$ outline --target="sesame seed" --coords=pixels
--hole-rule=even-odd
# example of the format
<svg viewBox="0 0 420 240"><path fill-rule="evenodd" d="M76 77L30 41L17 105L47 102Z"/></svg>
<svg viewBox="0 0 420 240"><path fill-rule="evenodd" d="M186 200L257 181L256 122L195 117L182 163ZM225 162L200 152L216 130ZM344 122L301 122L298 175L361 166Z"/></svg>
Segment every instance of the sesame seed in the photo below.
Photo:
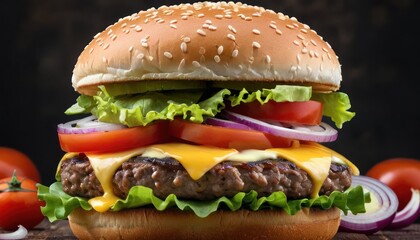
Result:
<svg viewBox="0 0 420 240"><path fill-rule="evenodd" d="M192 40L188 37L184 37L183 40L183 42L188 43Z"/></svg>
<svg viewBox="0 0 420 240"><path fill-rule="evenodd" d="M253 29L252 32L257 35L260 35L262 33L257 29Z"/></svg>
<svg viewBox="0 0 420 240"><path fill-rule="evenodd" d="M113 35L111 38L111 40L113 40L114 41L117 37L117 35Z"/></svg>
<svg viewBox="0 0 420 240"><path fill-rule="evenodd" d="M188 18L188 16L185 16L185 15L180 18L183 20L187 20Z"/></svg>
<svg viewBox="0 0 420 240"><path fill-rule="evenodd" d="M298 40L294 40L293 43L294 44L297 46L301 45L300 44Z"/></svg>
<svg viewBox="0 0 420 240"><path fill-rule="evenodd" d="M206 49L204 47L200 47L199 52L199 54L203 55L204 53L205 55Z"/></svg>
<svg viewBox="0 0 420 240"><path fill-rule="evenodd" d="M302 41L303 46L307 47L309 44L309 42L307 41Z"/></svg>
<svg viewBox="0 0 420 240"><path fill-rule="evenodd" d="M219 56L220 55L222 54L224 49L222 45L220 46L219 46L217 50Z"/></svg>
<svg viewBox="0 0 420 240"><path fill-rule="evenodd" d="M296 17L291 17L290 20L295 21L297 21Z"/></svg>
<svg viewBox="0 0 420 240"><path fill-rule="evenodd" d="M192 65L195 67L201 67L201 64L197 61L192 61Z"/></svg>
<svg viewBox="0 0 420 240"><path fill-rule="evenodd" d="M237 57L239 52L238 49L234 49L236 50L233 50L232 55L232 57L236 58Z"/></svg>
<svg viewBox="0 0 420 240"><path fill-rule="evenodd" d="M227 34L227 37L232 40L235 41L236 40L235 36L231 34Z"/></svg>
<svg viewBox="0 0 420 240"><path fill-rule="evenodd" d="M327 42L326 41L327 46L331 49L332 48L330 44Z"/></svg>
<svg viewBox="0 0 420 240"><path fill-rule="evenodd" d="M121 28L125 28L127 25L127 23L123 23L121 27Z"/></svg>
<svg viewBox="0 0 420 240"><path fill-rule="evenodd" d="M299 54L296 55L297 63L300 64L301 60L301 58Z"/></svg>
<svg viewBox="0 0 420 240"><path fill-rule="evenodd" d="M206 20L205 22L206 24L210 24L211 26L212 22L211 20Z"/></svg>
<svg viewBox="0 0 420 240"><path fill-rule="evenodd" d="M103 47L104 50L108 48L110 45L109 43L107 44Z"/></svg>
<svg viewBox="0 0 420 240"><path fill-rule="evenodd" d="M214 16L216 17L214 18L220 19L224 18L222 17L224 16L219 14Z"/></svg>
<svg viewBox="0 0 420 240"><path fill-rule="evenodd" d="M323 46L322 50L327 53L328 53L328 50L324 47Z"/></svg>
<svg viewBox="0 0 420 240"><path fill-rule="evenodd" d="M103 44L103 42L98 43L99 46L102 46Z"/></svg>
<svg viewBox="0 0 420 240"><path fill-rule="evenodd" d="M128 50L130 51L128 52L132 52L133 50L133 46L130 46Z"/></svg>
<svg viewBox="0 0 420 240"><path fill-rule="evenodd" d="M307 69L309 74L312 73L312 68L309 66L307 66Z"/></svg>
<svg viewBox="0 0 420 240"><path fill-rule="evenodd" d="M303 24L304 29L309 30L310 28L307 24Z"/></svg>
<svg viewBox="0 0 420 240"><path fill-rule="evenodd" d="M308 53L308 49L304 47L304 48L300 51L304 54Z"/></svg>
<svg viewBox="0 0 420 240"><path fill-rule="evenodd" d="M226 18L229 19L233 18L232 17L232 16L228 14L227 14L223 16Z"/></svg>
<svg viewBox="0 0 420 240"><path fill-rule="evenodd" d="M141 53L137 55L138 60L139 59L143 59L144 57L144 55L145 54Z"/></svg>
<svg viewBox="0 0 420 240"><path fill-rule="evenodd" d="M89 51L89 55L90 54L92 53L94 49L92 47Z"/></svg>
<svg viewBox="0 0 420 240"><path fill-rule="evenodd" d="M187 44L184 42L182 42L180 46L182 52L186 53L187 51Z"/></svg>
<svg viewBox="0 0 420 240"><path fill-rule="evenodd" d="M302 36L303 35L298 34L297 37L302 40L306 39Z"/></svg>
<svg viewBox="0 0 420 240"><path fill-rule="evenodd" d="M307 30L303 28L304 29L300 29L301 32L307 34L308 31Z"/></svg>
<svg viewBox="0 0 420 240"><path fill-rule="evenodd" d="M148 48L148 43L146 42L142 42L141 44L144 48Z"/></svg>
<svg viewBox="0 0 420 240"><path fill-rule="evenodd" d="M127 34L131 31L129 29L125 29L122 31L126 34Z"/></svg>
<svg viewBox="0 0 420 240"><path fill-rule="evenodd" d="M293 23L293 26L297 28L299 28L299 25L297 23Z"/></svg>
<svg viewBox="0 0 420 240"><path fill-rule="evenodd" d="M309 52L310 57L314 57L314 52L315 51L311 50Z"/></svg>
<svg viewBox="0 0 420 240"><path fill-rule="evenodd" d="M219 63L221 59L220 58L218 55L215 55L214 58L215 62L218 63Z"/></svg>
<svg viewBox="0 0 420 240"><path fill-rule="evenodd" d="M197 17L201 18L205 16L203 13L201 13L197 15L199 16Z"/></svg>
<svg viewBox="0 0 420 240"><path fill-rule="evenodd" d="M248 61L251 65L254 61L254 56L253 58L252 56L248 58Z"/></svg>
<svg viewBox="0 0 420 240"><path fill-rule="evenodd" d="M327 56L329 60L332 60L330 53L327 53Z"/></svg>
<svg viewBox="0 0 420 240"><path fill-rule="evenodd" d="M165 22L164 19L161 19L157 20L157 23L164 23Z"/></svg>
<svg viewBox="0 0 420 240"><path fill-rule="evenodd" d="M276 33L279 35L282 35L282 31L278 29L276 29Z"/></svg>
<svg viewBox="0 0 420 240"><path fill-rule="evenodd" d="M152 56L148 56L148 60L151 61L153 61L153 57Z"/></svg>
<svg viewBox="0 0 420 240"><path fill-rule="evenodd" d="M170 24L174 24L178 22L177 20L172 20L171 19Z"/></svg>
<svg viewBox="0 0 420 240"><path fill-rule="evenodd" d="M135 31L139 32L142 31L142 27L140 26L136 26L135 29Z"/></svg>
<svg viewBox="0 0 420 240"><path fill-rule="evenodd" d="M103 57L102 60L104 63L107 63L107 58Z"/></svg>
<svg viewBox="0 0 420 240"><path fill-rule="evenodd" d="M245 17L245 21L251 21L252 19L252 17Z"/></svg>
<svg viewBox="0 0 420 240"><path fill-rule="evenodd" d="M164 54L165 57L169 59L172 59L173 57L173 55L169 52L165 51Z"/></svg>
<svg viewBox="0 0 420 240"><path fill-rule="evenodd" d="M286 27L290 29L294 29L294 26L289 24L287 24Z"/></svg>
<svg viewBox="0 0 420 240"><path fill-rule="evenodd" d="M277 29L277 26L274 24L272 23L268 26L273 29Z"/></svg>
<svg viewBox="0 0 420 240"><path fill-rule="evenodd" d="M312 39L309 41L315 46L317 46L317 43Z"/></svg>
<svg viewBox="0 0 420 240"><path fill-rule="evenodd" d="M228 29L234 33L235 33L236 35L237 31L233 26L229 25L228 24Z"/></svg>
<svg viewBox="0 0 420 240"><path fill-rule="evenodd" d="M257 13L253 13L252 16L256 17L260 17L261 15L261 13L259 12L255 12Z"/></svg>
<svg viewBox="0 0 420 240"><path fill-rule="evenodd" d="M296 66L293 66L289 69L291 70L289 71L296 72L297 68Z"/></svg>
<svg viewBox="0 0 420 240"><path fill-rule="evenodd" d="M179 67L178 65L178 70L182 69L184 67L185 63L185 59L183 58L180 62Z"/></svg>
<svg viewBox="0 0 420 240"><path fill-rule="evenodd" d="M200 35L202 36L206 36L206 34L202 29L198 29L196 32Z"/></svg>
<svg viewBox="0 0 420 240"><path fill-rule="evenodd" d="M170 24L170 27L176 29L177 29L177 26L174 24Z"/></svg>
<svg viewBox="0 0 420 240"><path fill-rule="evenodd" d="M271 62L271 57L268 55L266 55L265 59L266 63L270 64Z"/></svg>
<svg viewBox="0 0 420 240"><path fill-rule="evenodd" d="M261 48L261 44L257 42L253 41L255 42L252 42L252 46L256 48Z"/></svg>
<svg viewBox="0 0 420 240"><path fill-rule="evenodd" d="M218 28L216 26L212 25L211 25L207 28L210 30L214 31Z"/></svg>
<svg viewBox="0 0 420 240"><path fill-rule="evenodd" d="M206 23L202 25L202 28L208 29L210 25Z"/></svg>

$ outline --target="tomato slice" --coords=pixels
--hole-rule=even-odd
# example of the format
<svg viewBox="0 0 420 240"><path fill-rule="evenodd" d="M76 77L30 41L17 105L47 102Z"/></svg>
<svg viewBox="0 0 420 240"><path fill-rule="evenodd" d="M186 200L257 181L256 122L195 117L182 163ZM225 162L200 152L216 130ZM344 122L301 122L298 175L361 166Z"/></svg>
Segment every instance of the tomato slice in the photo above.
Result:
<svg viewBox="0 0 420 240"><path fill-rule="evenodd" d="M161 142L167 139L167 121L160 121L144 127L143 126L105 132L98 132L83 134L66 134L58 133L60 145L63 150L67 152L115 152L148 145L151 144Z"/></svg>
<svg viewBox="0 0 420 240"><path fill-rule="evenodd" d="M237 106L233 107L228 107L229 110L234 112L254 118L262 120L271 120L280 122L291 123L295 123L311 125L316 125L320 124L322 118L322 114L323 108L321 102L311 100L307 101L299 102L276 102L271 100L266 103L262 105L257 101L241 104Z"/></svg>
<svg viewBox="0 0 420 240"><path fill-rule="evenodd" d="M173 136L194 143L204 145L208 145L225 148L234 148L239 150L248 149L264 149L278 147L290 147L292 143L291 139L284 138L261 132L252 130L242 130L194 123L179 119L169 122L169 133Z"/></svg>

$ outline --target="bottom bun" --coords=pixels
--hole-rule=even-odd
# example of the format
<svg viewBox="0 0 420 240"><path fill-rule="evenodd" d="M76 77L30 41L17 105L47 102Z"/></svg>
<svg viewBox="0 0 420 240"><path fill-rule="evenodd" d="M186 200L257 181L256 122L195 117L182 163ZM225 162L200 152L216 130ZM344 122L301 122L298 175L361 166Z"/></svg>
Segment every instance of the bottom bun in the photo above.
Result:
<svg viewBox="0 0 420 240"><path fill-rule="evenodd" d="M311 209L305 209L292 216L283 211L271 210L251 211L247 210L231 211L218 211L205 218L197 217L193 212L174 210L157 211L151 208L142 208L113 212L100 213L95 211L86 211L78 208L69 215L69 224L76 237L80 239L193 239L287 239L332 239L337 232L340 222L340 209L334 208L329 210Z"/></svg>

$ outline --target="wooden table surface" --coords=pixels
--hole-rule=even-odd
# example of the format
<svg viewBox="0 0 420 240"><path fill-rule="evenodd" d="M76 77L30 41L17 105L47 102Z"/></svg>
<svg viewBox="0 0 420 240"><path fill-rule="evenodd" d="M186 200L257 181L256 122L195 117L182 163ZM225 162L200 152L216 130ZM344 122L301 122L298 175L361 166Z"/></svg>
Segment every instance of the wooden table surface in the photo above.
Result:
<svg viewBox="0 0 420 240"><path fill-rule="evenodd" d="M420 239L420 224L414 224L406 228L395 231L381 231L371 235L348 233L339 232L334 238L334 240L367 240L371 239L376 240L391 240L395 239L402 240L411 240ZM51 224L46 219L42 223L35 228L29 231L28 235L26 239L39 239L52 240L56 239L65 240L72 240L76 239L72 233L66 220L57 221Z"/></svg>

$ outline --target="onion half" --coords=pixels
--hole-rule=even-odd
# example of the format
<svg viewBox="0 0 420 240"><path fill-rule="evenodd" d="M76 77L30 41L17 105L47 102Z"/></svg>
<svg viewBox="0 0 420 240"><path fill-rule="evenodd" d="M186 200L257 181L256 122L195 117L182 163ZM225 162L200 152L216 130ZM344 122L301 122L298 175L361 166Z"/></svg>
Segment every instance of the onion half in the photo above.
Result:
<svg viewBox="0 0 420 240"><path fill-rule="evenodd" d="M331 142L336 140L339 132L327 124L322 122L317 126L311 126L299 124L284 124L277 122L268 122L259 120L246 116L228 111L224 111L220 114L224 117L230 120L247 126L255 130L272 134L273 135L291 139L310 141L319 142Z"/></svg>
<svg viewBox="0 0 420 240"><path fill-rule="evenodd" d="M362 214L354 215L350 213L346 215L342 214L340 226L339 230L346 232L354 232L368 234L374 233L384 228L390 224L394 218L398 207L398 199L393 190L383 183L375 179L365 176L353 176L352 185L362 185L364 189L370 191L372 202L366 205L366 213Z"/></svg>
<svg viewBox="0 0 420 240"><path fill-rule="evenodd" d="M91 115L91 116L76 120L65 123L59 124L57 127L57 131L58 133L67 134L83 134L96 132L100 132L111 131L126 128L126 126L119 124L107 123L98 121L98 120L95 116Z"/></svg>
<svg viewBox="0 0 420 240"><path fill-rule="evenodd" d="M26 228L24 226L20 225L19 225L17 230L13 232L7 233L0 233L0 240L20 239L24 239L27 236L28 232Z"/></svg>
<svg viewBox="0 0 420 240"><path fill-rule="evenodd" d="M401 211L397 212L391 224L386 227L388 229L397 229L406 227L410 225L415 222L420 215L420 191L416 189L411 189L412 193L412 196L410 200L406 206Z"/></svg>

